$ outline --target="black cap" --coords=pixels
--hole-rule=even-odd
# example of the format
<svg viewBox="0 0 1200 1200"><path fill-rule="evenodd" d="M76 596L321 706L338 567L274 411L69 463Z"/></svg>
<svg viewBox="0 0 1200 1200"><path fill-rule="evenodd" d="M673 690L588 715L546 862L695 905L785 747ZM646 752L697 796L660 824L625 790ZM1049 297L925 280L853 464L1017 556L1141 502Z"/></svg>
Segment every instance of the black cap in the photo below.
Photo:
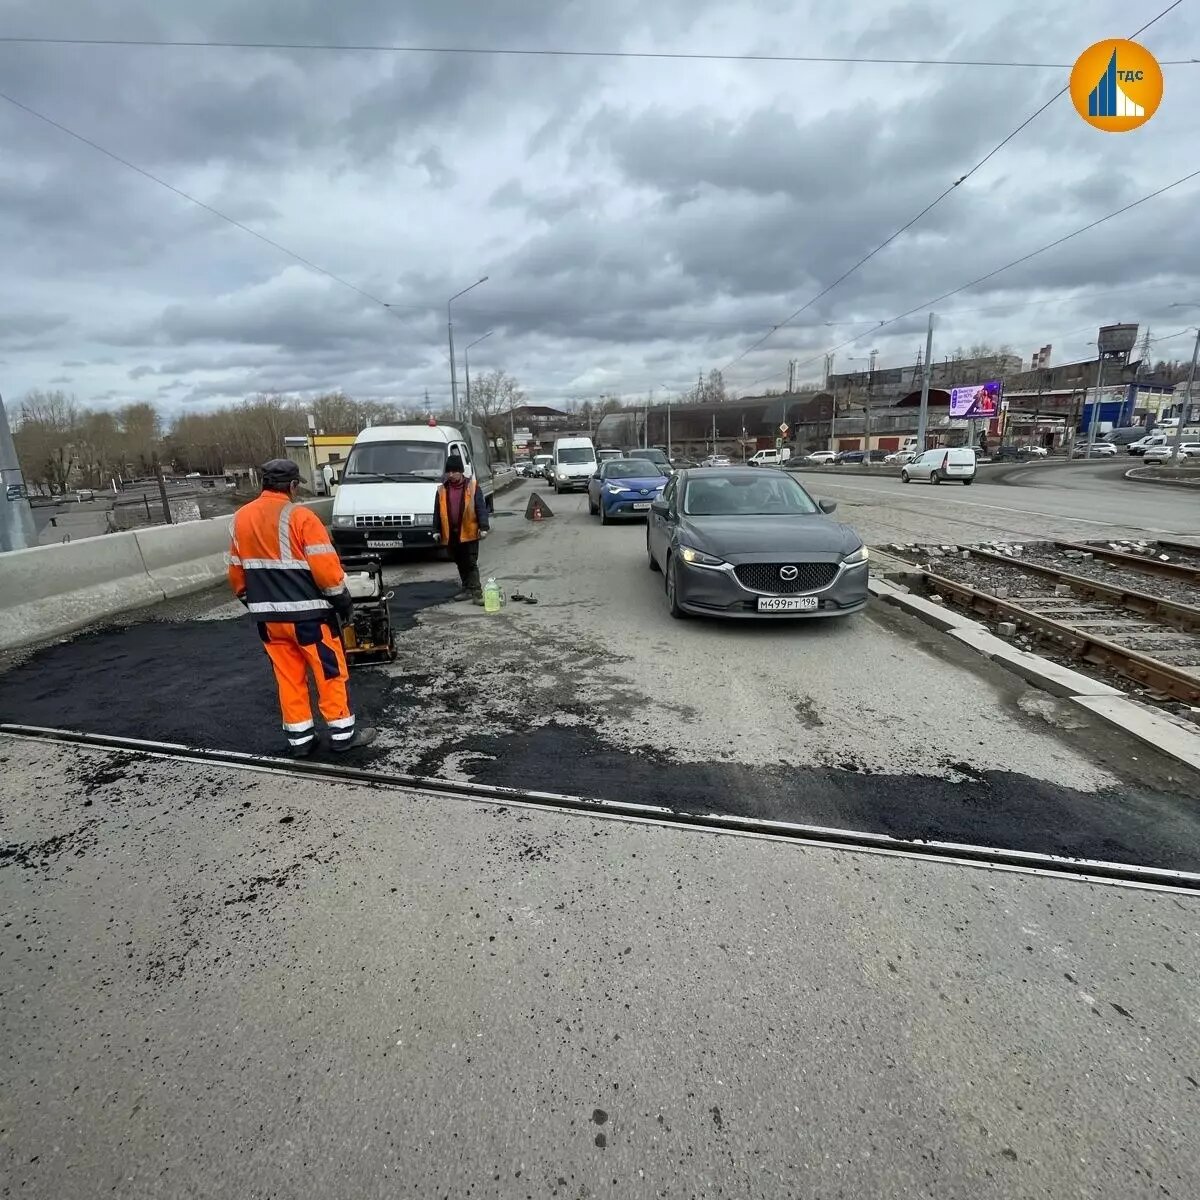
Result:
<svg viewBox="0 0 1200 1200"><path fill-rule="evenodd" d="M460 473L464 473L464 464L460 455L456 453L452 453L446 458L445 469L446 473L456 472Z"/></svg>
<svg viewBox="0 0 1200 1200"><path fill-rule="evenodd" d="M283 490L294 481L300 481L300 470L297 464L289 459L272 459L262 465L261 469L264 487Z"/></svg>

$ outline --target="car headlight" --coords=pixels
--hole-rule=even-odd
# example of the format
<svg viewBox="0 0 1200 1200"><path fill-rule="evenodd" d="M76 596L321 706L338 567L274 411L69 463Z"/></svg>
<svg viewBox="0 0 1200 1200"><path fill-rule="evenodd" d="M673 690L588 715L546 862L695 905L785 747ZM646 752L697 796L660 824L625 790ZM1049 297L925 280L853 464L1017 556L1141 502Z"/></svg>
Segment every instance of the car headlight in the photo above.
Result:
<svg viewBox="0 0 1200 1200"><path fill-rule="evenodd" d="M722 567L726 565L724 561L718 558L700 551L690 546L681 546L680 555L687 564L710 567Z"/></svg>
<svg viewBox="0 0 1200 1200"><path fill-rule="evenodd" d="M630 490L628 488L610 483L606 483L606 490L611 494L621 494L626 493Z"/></svg>
<svg viewBox="0 0 1200 1200"><path fill-rule="evenodd" d="M352 527L354 524L354 516L351 514L335 514L332 519L332 525L336 528L341 528Z"/></svg>
<svg viewBox="0 0 1200 1200"><path fill-rule="evenodd" d="M843 564L852 566L862 564L867 562L869 558L869 551L865 544L859 546L859 548L843 559Z"/></svg>

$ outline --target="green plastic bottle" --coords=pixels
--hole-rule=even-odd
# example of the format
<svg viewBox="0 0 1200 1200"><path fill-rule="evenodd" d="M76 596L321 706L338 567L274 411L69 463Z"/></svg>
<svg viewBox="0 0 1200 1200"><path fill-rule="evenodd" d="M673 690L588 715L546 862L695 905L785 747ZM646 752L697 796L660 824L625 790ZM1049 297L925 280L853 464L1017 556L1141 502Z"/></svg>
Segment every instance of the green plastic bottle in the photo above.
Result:
<svg viewBox="0 0 1200 1200"><path fill-rule="evenodd" d="M493 613L500 611L501 607L501 593L499 585L494 577L489 577L483 589L484 607L486 612Z"/></svg>

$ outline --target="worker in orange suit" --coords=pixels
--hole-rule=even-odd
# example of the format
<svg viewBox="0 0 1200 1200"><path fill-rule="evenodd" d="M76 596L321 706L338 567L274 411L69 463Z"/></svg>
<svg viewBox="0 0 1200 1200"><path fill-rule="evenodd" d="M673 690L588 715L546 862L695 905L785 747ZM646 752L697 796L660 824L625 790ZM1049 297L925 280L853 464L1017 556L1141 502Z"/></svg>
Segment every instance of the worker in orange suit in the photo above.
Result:
<svg viewBox="0 0 1200 1200"><path fill-rule="evenodd" d="M310 756L318 745L309 692L309 672L315 681L319 708L330 735L330 748L337 753L368 744L375 739L375 729L356 725L347 690L348 671L338 623L350 619L352 604L339 558L320 519L309 509L297 504L300 475L296 462L275 458L262 466L263 488L258 498L239 509L233 520L228 575L230 586L254 618L274 670L289 753L297 758Z"/></svg>

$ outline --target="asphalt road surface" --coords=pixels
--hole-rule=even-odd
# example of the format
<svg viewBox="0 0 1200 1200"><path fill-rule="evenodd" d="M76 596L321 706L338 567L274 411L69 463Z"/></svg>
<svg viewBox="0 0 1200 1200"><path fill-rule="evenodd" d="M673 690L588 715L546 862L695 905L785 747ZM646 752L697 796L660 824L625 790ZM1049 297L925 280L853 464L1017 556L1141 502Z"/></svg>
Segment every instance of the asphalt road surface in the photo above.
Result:
<svg viewBox="0 0 1200 1200"><path fill-rule="evenodd" d="M0 865L0 1194L48 1200L172 1200L191 1196L291 1200L494 1197L569 1200L710 1197L870 1200L1154 1199L1200 1195L1197 898L1177 896L324 783L0 739L6 849Z"/></svg>
<svg viewBox="0 0 1200 1200"><path fill-rule="evenodd" d="M2 740L0 815L0 1196L242 1196L753 1197L1144 1197L1200 1195L1196 899L271 775ZM600 528L581 497L548 498L556 516L535 526L522 518L529 486L503 497L481 564L507 588L538 596L494 615L452 601L453 567L435 559L389 566L402 653L396 664L355 671L355 701L382 736L357 762L423 774L1200 870L1200 779L888 609L833 623L734 625L671 620L639 526ZM0 661L0 719L272 752L280 739L268 663L238 604L214 592ZM939 541L981 517L945 487L844 507L866 533L900 519ZM1050 531L1035 502L1015 521Z"/></svg>
<svg viewBox="0 0 1200 1200"><path fill-rule="evenodd" d="M1200 536L1200 497L1182 489L1133 483L1123 479L1123 473L1138 462L1124 457L1116 462L1040 463L1017 469L982 466L973 485L904 483L899 478L855 475L854 466L823 468L818 472L802 472L798 478L815 493L837 500L844 519L857 526L872 544L918 541L978 542L999 539L1057 538L1082 541L1100 537Z"/></svg>
<svg viewBox="0 0 1200 1200"><path fill-rule="evenodd" d="M500 498L495 533L483 548L482 567L510 592L533 592L537 606L511 603L498 615L448 601L455 587L453 568L435 559L391 567L402 630L398 663L358 670L352 686L361 715L379 726L381 737L360 761L426 776L473 779L535 789L953 841L1200 870L1200 780L1128 738L901 615L875 609L844 621L731 624L668 617L660 576L646 568L644 525L604 527L587 515L585 496L547 497L556 516L537 525L522 519L528 487ZM259 752L278 753L281 738L269 666L240 606L223 594L153 611L155 619L92 634L39 651L0 675L0 719ZM918 503L955 503L944 489L927 489Z"/></svg>

